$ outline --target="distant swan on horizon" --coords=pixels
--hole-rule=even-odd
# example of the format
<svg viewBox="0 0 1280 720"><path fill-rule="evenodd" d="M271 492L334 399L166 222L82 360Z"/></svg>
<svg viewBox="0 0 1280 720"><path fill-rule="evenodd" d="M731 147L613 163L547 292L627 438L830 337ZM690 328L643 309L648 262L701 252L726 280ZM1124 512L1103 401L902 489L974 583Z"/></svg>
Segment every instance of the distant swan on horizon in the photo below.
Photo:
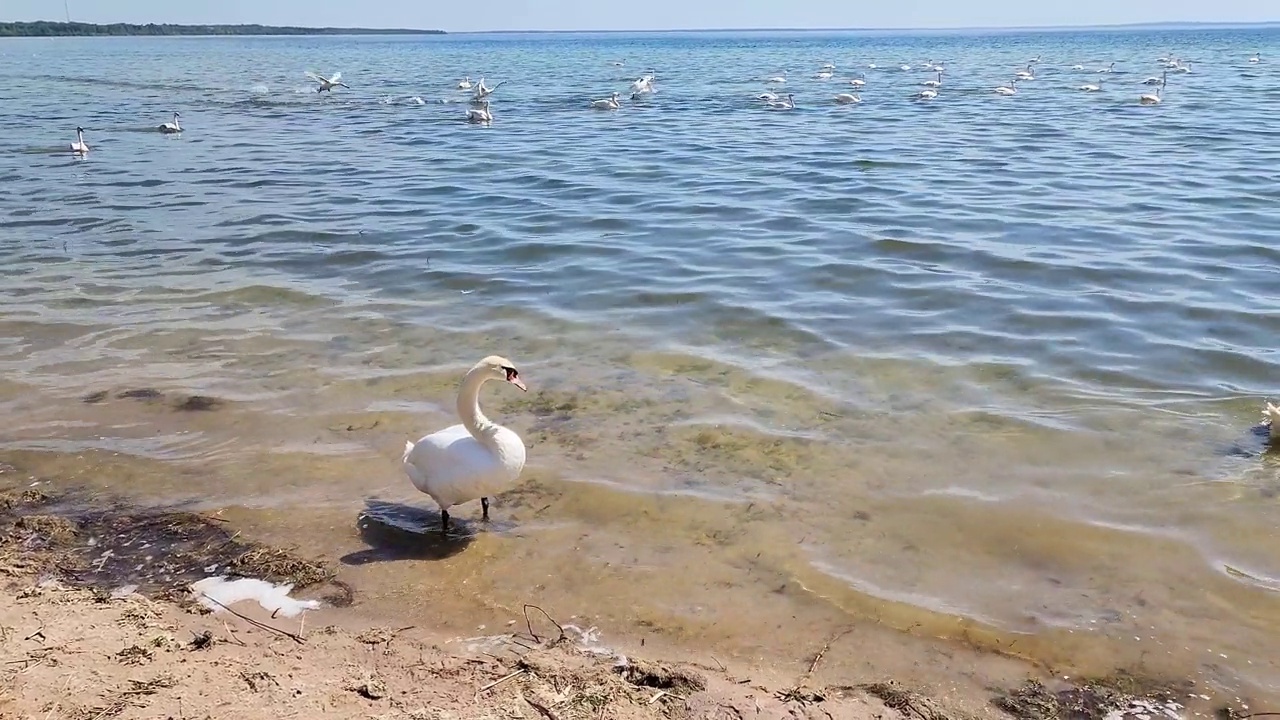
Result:
<svg viewBox="0 0 1280 720"><path fill-rule="evenodd" d="M456 408L460 423L422 437L416 442L406 441L402 467L415 487L432 498L441 508L441 532L448 533L450 507L479 498L482 504L482 519L489 520L489 496L504 492L514 486L525 464L527 449L517 433L488 419L479 408L479 393L484 384L492 380L501 380L528 392L512 362L499 356L489 356L477 363L464 376L456 399Z"/></svg>
<svg viewBox="0 0 1280 720"><path fill-rule="evenodd" d="M1115 62L1111 62L1108 67L1098 69L1097 72L1106 74L1114 72L1114 68Z"/></svg>
<svg viewBox="0 0 1280 720"><path fill-rule="evenodd" d="M175 111L173 114L173 121L170 123L164 123L158 126L158 131L162 133L170 134L183 132L179 122L180 113Z"/></svg>

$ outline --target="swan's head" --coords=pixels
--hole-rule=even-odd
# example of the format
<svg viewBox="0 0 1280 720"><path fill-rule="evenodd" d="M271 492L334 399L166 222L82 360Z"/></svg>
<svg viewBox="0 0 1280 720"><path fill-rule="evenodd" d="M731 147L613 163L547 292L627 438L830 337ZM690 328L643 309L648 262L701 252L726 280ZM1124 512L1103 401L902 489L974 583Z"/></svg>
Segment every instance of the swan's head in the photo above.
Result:
<svg viewBox="0 0 1280 720"><path fill-rule="evenodd" d="M84 130L83 128L78 126L75 131L79 134L81 134L85 131Z"/></svg>
<svg viewBox="0 0 1280 720"><path fill-rule="evenodd" d="M510 383L523 391L527 392L527 388L521 379L518 371L510 360L497 355L486 357L474 366L471 373L477 373L489 379L495 379Z"/></svg>

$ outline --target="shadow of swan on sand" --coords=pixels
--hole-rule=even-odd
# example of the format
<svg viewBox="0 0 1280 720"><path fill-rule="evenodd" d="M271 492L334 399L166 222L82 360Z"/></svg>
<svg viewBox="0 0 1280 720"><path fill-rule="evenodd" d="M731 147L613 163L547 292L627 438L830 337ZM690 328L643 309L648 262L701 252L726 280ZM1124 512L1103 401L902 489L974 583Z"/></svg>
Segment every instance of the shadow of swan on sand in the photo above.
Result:
<svg viewBox="0 0 1280 720"><path fill-rule="evenodd" d="M473 523L451 515L448 535L440 533L441 516L438 510L368 497L365 501L365 508L357 515L357 525L362 540L370 547L344 556L339 560L342 564L355 566L378 562L390 562L402 560L442 560L462 552L479 534Z"/></svg>

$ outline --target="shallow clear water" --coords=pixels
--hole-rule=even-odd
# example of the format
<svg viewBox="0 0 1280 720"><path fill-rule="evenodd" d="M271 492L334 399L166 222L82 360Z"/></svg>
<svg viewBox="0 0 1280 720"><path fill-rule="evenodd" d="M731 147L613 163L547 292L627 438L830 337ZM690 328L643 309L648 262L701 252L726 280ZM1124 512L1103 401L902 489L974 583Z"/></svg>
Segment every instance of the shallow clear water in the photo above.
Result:
<svg viewBox="0 0 1280 720"><path fill-rule="evenodd" d="M1083 633L1177 648L1214 681L1280 689L1280 562L1275 554L1280 467L1250 429L1278 374L1280 181L1280 30L1206 29L1015 34L731 34L471 35L419 38L38 39L0 41L8 81L0 89L0 349L1 447L91 457L86 478L145 496L274 509L289 538L339 548L356 539L355 523L291 524L289 518L362 509L370 495L421 504L397 467L403 440L448 423L457 376L479 357L497 351L519 363L534 393L488 390L486 405L530 442L531 484L496 509L498 540L448 572L508 571L485 590L497 605L519 596L533 576L587 573L573 594L629 604L616 623L656 617L697 637L768 646L756 633L708 630L753 602L804 618L814 597L846 614L880 617L900 606L903 629L949 617L1010 634ZM214 413L175 412L167 402L80 402L88 392L145 387L228 400ZM498 82L492 127L466 125L462 75ZM652 66L659 93L614 113L587 109ZM353 563L371 597L397 602L405 577ZM1137 104L1169 52L1191 64L1191 73L1171 72L1162 105ZM782 70L799 108L770 112L753 98ZM931 59L947 65L938 99L914 102ZM992 93L1036 54L1044 59L1014 98ZM303 75L341 70L351 89L318 95ZM857 74L867 81L857 106L832 102ZM82 160L65 151L80 124L93 150ZM770 592L779 578L809 591L801 600ZM122 470L112 452L168 470ZM154 132L179 109L182 136ZM702 575L652 572L698 562ZM825 61L838 66L832 81L812 77ZM1101 93L1076 90L1102 77Z"/></svg>

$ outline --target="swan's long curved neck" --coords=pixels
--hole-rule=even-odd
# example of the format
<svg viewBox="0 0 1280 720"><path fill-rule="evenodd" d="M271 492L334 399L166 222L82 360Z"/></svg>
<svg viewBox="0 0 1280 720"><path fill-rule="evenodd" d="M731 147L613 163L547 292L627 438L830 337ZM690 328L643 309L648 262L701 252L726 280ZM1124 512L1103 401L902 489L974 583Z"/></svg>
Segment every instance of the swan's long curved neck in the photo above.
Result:
<svg viewBox="0 0 1280 720"><path fill-rule="evenodd" d="M482 370L474 370L465 376L458 395L456 408L459 417L463 425L474 438L487 446L492 445L492 438L495 431L499 426L484 415L479 405L479 395L482 385L492 378Z"/></svg>

